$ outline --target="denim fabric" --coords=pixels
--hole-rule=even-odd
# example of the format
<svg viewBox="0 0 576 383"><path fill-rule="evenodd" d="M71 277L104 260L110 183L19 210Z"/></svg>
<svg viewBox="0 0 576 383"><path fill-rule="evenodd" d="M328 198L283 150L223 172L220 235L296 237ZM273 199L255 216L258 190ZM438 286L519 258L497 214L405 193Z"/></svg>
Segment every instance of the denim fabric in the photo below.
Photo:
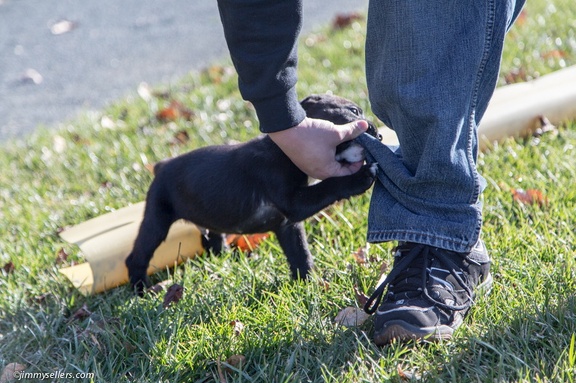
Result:
<svg viewBox="0 0 576 383"><path fill-rule="evenodd" d="M383 122L398 134L400 148L391 148L365 135L361 139L370 157L379 163L378 178L374 188L368 220L368 241L375 242L395 240L415 242L459 252L469 252L479 238L482 221L482 205L479 198L486 184L476 168L478 144L477 127L495 88L499 69L504 36L522 7L525 0L440 0L431 2L422 0L372 0L369 7L366 49L366 71L369 94L373 111Z"/></svg>

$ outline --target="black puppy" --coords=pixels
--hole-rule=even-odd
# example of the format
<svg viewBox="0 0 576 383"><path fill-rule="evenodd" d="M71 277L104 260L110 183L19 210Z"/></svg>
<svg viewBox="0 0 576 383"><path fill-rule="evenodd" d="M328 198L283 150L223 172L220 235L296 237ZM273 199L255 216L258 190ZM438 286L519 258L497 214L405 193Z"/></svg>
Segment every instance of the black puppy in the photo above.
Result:
<svg viewBox="0 0 576 383"><path fill-rule="evenodd" d="M337 201L365 192L374 182L376 170L376 165L365 165L356 173L348 176L329 178L313 185L308 185L308 176L296 167L291 161L268 136L263 136L241 144L204 147L159 163L155 168L155 177L148 192L144 217L132 251L126 261L132 285L140 295L144 288L150 285L146 273L151 258L156 249L165 239L170 227L176 220L184 219L208 230L203 239L204 247L216 253L220 252L224 246L224 233L236 233L240 234L274 232L287 258L293 278L306 278L313 264L302 221L308 218ZM338 125L364 118L362 110L352 102L340 97L324 95L313 95L300 102L309 117L325 119ZM361 145L351 141L341 144L337 149L337 160L354 162L364 159ZM377 129L370 123L368 134L378 136Z"/></svg>

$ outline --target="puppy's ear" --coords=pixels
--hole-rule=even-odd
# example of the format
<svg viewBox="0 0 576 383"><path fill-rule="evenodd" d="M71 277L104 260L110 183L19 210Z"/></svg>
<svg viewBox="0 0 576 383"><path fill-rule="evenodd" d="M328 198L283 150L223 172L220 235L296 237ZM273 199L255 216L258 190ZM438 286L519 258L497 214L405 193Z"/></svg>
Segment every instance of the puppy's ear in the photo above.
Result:
<svg viewBox="0 0 576 383"><path fill-rule="evenodd" d="M320 103L321 97L321 96L316 94L312 94L301 101L300 103L304 110L307 112L313 107L318 104L319 101Z"/></svg>

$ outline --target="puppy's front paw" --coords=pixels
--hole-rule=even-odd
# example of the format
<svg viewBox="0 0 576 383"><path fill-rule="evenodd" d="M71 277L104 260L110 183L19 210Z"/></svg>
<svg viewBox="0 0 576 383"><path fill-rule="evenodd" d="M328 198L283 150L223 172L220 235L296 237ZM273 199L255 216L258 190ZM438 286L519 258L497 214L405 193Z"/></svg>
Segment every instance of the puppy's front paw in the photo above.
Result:
<svg viewBox="0 0 576 383"><path fill-rule="evenodd" d="M145 272L143 273L130 274L130 283L133 290L136 295L142 297L147 289L152 286L152 285Z"/></svg>
<svg viewBox="0 0 576 383"><path fill-rule="evenodd" d="M360 194L364 192L371 187L376 177L377 169L377 164L375 163L373 164L367 164L363 165L359 171L353 175L355 183L354 187L353 187L355 195Z"/></svg>
<svg viewBox="0 0 576 383"><path fill-rule="evenodd" d="M140 297L144 296L144 292L152 285L149 280L146 276L142 278L130 278L130 284L134 293Z"/></svg>
<svg viewBox="0 0 576 383"><path fill-rule="evenodd" d="M374 164L371 164L369 168L372 175L374 177L376 176L378 168L378 164L376 163L372 163Z"/></svg>

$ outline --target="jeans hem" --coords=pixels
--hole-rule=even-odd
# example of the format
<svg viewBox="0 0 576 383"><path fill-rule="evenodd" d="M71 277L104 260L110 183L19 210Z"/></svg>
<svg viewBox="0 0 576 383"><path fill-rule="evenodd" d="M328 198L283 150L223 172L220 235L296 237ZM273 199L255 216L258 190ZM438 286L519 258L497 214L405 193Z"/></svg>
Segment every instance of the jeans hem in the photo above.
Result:
<svg viewBox="0 0 576 383"><path fill-rule="evenodd" d="M391 241L410 242L418 243L460 253L466 253L470 252L475 244L478 240L480 235L480 230L477 231L477 236L471 245L470 241L462 240L456 240L453 238L441 236L436 234L419 232L402 231L389 230L391 231L382 230L384 231L369 231L367 235L368 242L372 243L387 242Z"/></svg>

